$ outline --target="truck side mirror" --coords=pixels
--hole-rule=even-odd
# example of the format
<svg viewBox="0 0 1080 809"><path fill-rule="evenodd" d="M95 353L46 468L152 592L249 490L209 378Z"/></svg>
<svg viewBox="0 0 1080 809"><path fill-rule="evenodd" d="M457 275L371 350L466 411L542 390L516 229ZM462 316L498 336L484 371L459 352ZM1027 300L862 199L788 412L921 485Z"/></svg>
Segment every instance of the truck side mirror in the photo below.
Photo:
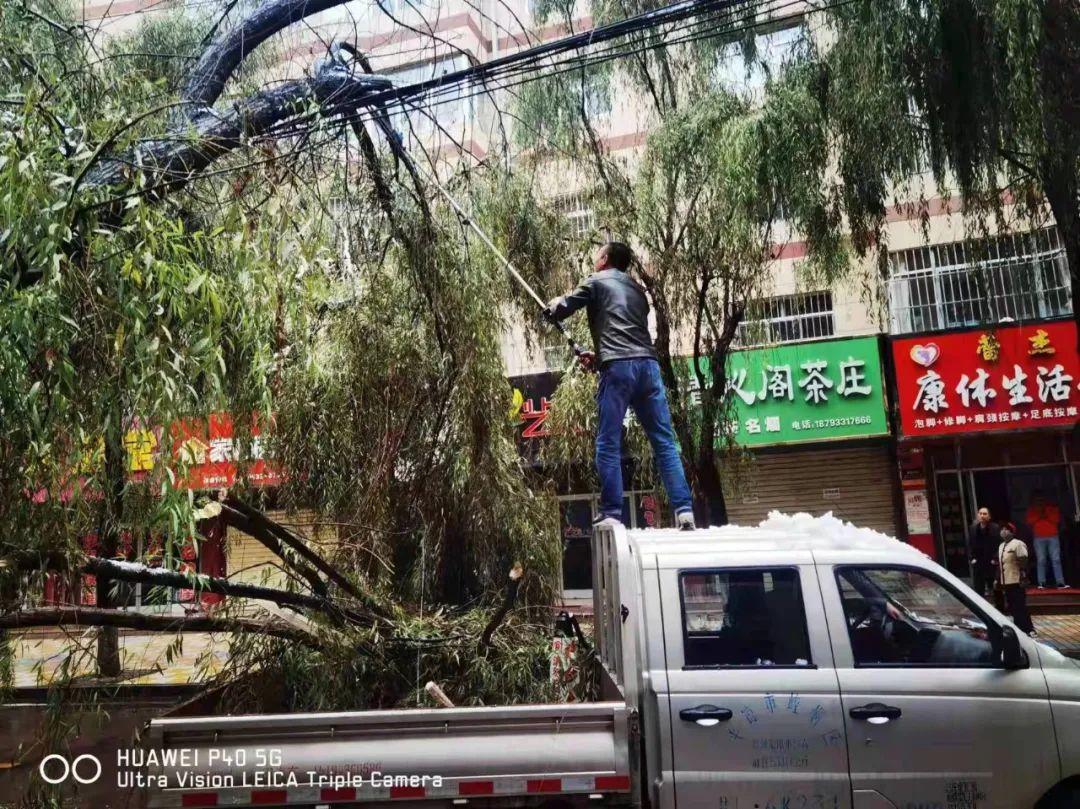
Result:
<svg viewBox="0 0 1080 809"><path fill-rule="evenodd" d="M1026 669L1029 664L1028 657L1022 648L1015 630L1010 626L1001 626L1001 661L1004 668L1008 670Z"/></svg>

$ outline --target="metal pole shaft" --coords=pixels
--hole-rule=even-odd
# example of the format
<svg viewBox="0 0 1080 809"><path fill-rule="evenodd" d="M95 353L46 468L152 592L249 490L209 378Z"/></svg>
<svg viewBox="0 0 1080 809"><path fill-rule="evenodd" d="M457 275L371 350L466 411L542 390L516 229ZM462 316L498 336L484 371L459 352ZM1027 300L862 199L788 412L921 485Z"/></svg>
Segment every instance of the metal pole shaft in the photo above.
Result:
<svg viewBox="0 0 1080 809"><path fill-rule="evenodd" d="M501 262L511 275L542 308L547 308L547 303L543 301L537 293L520 274L509 260L496 246L487 235L463 209L442 185L432 179L435 186L463 220L480 238Z"/></svg>
<svg viewBox="0 0 1080 809"><path fill-rule="evenodd" d="M547 304L521 275L509 260L497 247L489 237L446 189L432 175L429 179L455 211L500 261L508 272L546 313ZM559 331L567 341L576 356L582 356L586 351L574 341L563 323L547 316L546 321Z"/></svg>

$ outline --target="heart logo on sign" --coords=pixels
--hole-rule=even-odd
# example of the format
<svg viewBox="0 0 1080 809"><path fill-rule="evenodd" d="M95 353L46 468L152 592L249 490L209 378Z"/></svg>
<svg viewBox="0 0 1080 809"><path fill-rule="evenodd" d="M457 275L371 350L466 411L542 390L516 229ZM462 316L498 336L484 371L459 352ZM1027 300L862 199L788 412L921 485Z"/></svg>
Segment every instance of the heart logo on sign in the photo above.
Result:
<svg viewBox="0 0 1080 809"><path fill-rule="evenodd" d="M914 345L910 350L910 356L913 361L922 366L928 368L936 362L940 355L940 347L935 343L929 343L924 345L920 344Z"/></svg>

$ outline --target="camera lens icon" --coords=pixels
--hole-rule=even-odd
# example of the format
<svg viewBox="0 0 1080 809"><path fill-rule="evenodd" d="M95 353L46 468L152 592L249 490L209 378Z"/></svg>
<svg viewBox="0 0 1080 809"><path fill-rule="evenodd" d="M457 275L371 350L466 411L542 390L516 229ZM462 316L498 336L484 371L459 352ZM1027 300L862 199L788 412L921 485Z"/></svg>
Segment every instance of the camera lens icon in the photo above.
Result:
<svg viewBox="0 0 1080 809"><path fill-rule="evenodd" d="M99 780L102 774L102 767L100 759L91 754L83 754L70 761L63 755L54 753L43 758L39 765L39 774L45 782L51 785L61 784L72 778L79 784L87 785L92 784ZM59 763L50 764L55 761Z"/></svg>

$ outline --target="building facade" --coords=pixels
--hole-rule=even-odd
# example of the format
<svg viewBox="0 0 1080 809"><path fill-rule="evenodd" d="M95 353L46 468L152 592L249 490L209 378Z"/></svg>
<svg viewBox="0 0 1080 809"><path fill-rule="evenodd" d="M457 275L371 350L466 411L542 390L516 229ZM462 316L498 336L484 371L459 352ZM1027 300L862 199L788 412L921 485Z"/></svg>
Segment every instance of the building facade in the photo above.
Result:
<svg viewBox="0 0 1080 809"><path fill-rule="evenodd" d="M1065 257L1054 227L1018 227L1016 233L973 239L959 199L938 196L928 177L913 181L911 193L925 197L925 207L898 205L888 216L889 260L885 279L869 262L855 262L848 277L827 288L806 284L798 269L807 252L797 233L785 233L769 271L762 300L739 330L737 350L726 370L736 415L733 433L752 461L726 493L730 514L737 522L757 522L772 509L833 513L907 539L964 576L971 570L966 528L979 505L989 506L997 518L1021 522L1036 489L1061 507L1066 564L1080 583L1077 422L1080 374ZM351 2L305 20L272 43L280 56L275 72L283 78L301 76L332 40L349 40L371 56L375 69L406 81L433 77L593 24L583 3L570 24L533 25L532 4L519 0L474 3L455 0L388 0L381 11L372 3ZM430 112L412 110L393 119L403 138L450 162L483 160L506 135L507 120L497 112L508 100L463 92L446 96ZM537 463L536 448L544 439L546 413L567 358L554 337L551 346L530 348L520 330L511 328L504 337L503 354L511 384L521 393L521 441L526 460ZM564 585L572 593L590 589L589 534L598 496L582 476L559 482L564 546ZM760 93L769 71L782 64L797 38L800 19L792 16L758 35L756 62L746 65L736 43L718 66L717 79L751 95ZM595 124L605 149L630 159L646 140L648 120L624 97L617 108L596 108ZM601 239L578 177L556 165L551 199L579 235ZM151 1L83 2L84 16L105 34L129 29L141 15L175 7ZM638 487L631 458L624 519L639 528L665 521L654 491Z"/></svg>

